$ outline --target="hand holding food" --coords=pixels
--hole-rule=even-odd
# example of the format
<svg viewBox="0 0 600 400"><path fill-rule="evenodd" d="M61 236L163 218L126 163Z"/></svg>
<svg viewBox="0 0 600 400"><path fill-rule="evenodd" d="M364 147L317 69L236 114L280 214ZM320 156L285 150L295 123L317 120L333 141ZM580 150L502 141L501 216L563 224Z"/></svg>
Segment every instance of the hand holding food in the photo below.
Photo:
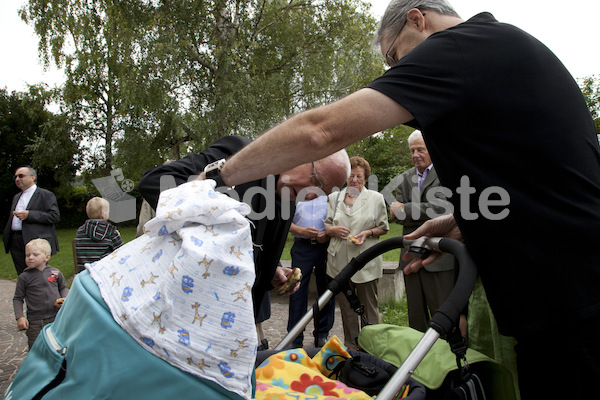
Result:
<svg viewBox="0 0 600 400"><path fill-rule="evenodd" d="M55 307L60 309L62 306L64 302L65 298L59 298L58 300L57 298L54 304Z"/></svg>
<svg viewBox="0 0 600 400"><path fill-rule="evenodd" d="M351 236L353 235L349 236L348 237L348 241L350 241L352 243L356 244L360 243L360 240L355 236Z"/></svg>
<svg viewBox="0 0 600 400"><path fill-rule="evenodd" d="M292 270L294 271L289 275L289 276L286 282L276 288L276 293L280 295L282 295L293 289L296 284L301 280L302 276L301 270L297 267Z"/></svg>
<svg viewBox="0 0 600 400"><path fill-rule="evenodd" d="M20 219L21 220L25 220L28 216L29 212L28 210L24 210L22 211L13 211L13 215Z"/></svg>

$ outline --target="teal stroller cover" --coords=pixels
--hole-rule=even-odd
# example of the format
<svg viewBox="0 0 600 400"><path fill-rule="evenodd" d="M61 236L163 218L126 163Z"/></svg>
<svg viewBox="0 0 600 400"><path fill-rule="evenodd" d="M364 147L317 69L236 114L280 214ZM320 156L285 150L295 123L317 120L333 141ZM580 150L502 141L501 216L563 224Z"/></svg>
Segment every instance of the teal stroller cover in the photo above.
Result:
<svg viewBox="0 0 600 400"><path fill-rule="evenodd" d="M60 399L181 398L200 395L205 399L251 399L254 391L253 375L257 341L250 290L255 279L250 224L245 217L250 211L250 207L215 191L215 181L191 181L161 193L155 219L146 223L144 235L126 244L97 262L86 265L87 270L78 275L54 323L43 330L21 367L7 394L6 399L29 399L39 397Z"/></svg>

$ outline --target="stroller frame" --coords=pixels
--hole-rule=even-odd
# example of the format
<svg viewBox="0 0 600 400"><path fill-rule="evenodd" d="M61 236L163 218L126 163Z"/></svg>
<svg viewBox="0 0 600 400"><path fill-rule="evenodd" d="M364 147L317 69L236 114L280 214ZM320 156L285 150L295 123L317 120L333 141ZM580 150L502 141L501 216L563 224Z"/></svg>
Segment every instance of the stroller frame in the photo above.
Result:
<svg viewBox="0 0 600 400"><path fill-rule="evenodd" d="M459 268L455 285L449 296L432 318L428 328L421 339L400 367L377 396L377 400L393 400L411 375L432 347L438 338L446 336L453 328L458 326L458 322L461 311L466 304L474 287L477 276L477 269L464 244L456 240L447 238L420 238L416 240L406 240L402 237L396 237L378 243L351 260L344 268L330 283L327 290L317 300L315 304L320 311L328 302L331 298L347 288L351 277L374 258L388 251L402 247L408 249L410 253L418 257L423 257L434 251L453 254L458 261ZM313 318L313 311L311 308L276 346L274 350L284 350L305 328Z"/></svg>

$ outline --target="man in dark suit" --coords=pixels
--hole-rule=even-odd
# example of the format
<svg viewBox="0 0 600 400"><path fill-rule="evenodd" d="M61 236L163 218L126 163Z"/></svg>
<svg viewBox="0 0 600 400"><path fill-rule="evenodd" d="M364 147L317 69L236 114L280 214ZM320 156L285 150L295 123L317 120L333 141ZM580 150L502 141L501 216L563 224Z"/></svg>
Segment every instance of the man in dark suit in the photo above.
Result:
<svg viewBox="0 0 600 400"><path fill-rule="evenodd" d="M443 206L446 199L440 190L440 183L420 131L416 130L409 136L408 141L410 152L415 167L403 173L396 191L396 201L390 205L390 213L395 222L403 225L403 236L413 232L426 221L437 215L442 215L446 211ZM428 328L430 319L451 292L454 284L454 259L452 255L446 254L433 263L412 274L404 275L408 309L409 325L413 328L424 332ZM403 269L409 263L401 258L407 250L402 248L399 267Z"/></svg>
<svg viewBox="0 0 600 400"><path fill-rule="evenodd" d="M3 239L6 252L10 252L18 275L26 268L25 259L25 244L33 239L40 238L46 239L51 244L52 255L59 251L58 241L55 228L55 224L60 220L60 214L56 197L51 191L37 187L37 173L32 167L19 167L14 176L16 186L22 191L15 195L12 202L11 213L4 231Z"/></svg>

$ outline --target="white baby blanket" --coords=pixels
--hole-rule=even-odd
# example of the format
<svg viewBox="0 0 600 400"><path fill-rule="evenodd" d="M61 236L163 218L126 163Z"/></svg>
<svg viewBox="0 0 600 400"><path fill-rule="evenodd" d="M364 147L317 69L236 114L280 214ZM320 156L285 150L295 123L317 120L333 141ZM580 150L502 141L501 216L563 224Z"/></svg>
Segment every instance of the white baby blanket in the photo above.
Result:
<svg viewBox="0 0 600 400"><path fill-rule="evenodd" d="M145 225L145 234L121 247L110 255L87 266L115 320L148 351L187 372L215 382L228 390L251 399L251 376L255 361L257 340L253 314L251 290L255 277L250 226L245 216L250 212L250 207L214 190L216 183L212 180L190 182L163 192L160 197L156 217Z"/></svg>

